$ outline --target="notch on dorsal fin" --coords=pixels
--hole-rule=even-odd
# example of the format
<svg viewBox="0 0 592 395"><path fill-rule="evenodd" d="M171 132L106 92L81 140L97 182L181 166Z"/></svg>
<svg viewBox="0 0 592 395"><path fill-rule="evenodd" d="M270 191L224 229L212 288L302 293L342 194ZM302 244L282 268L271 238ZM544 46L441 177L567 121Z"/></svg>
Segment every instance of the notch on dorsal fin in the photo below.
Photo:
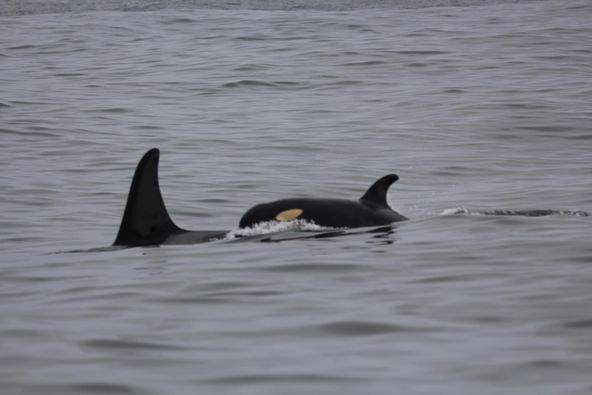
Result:
<svg viewBox="0 0 592 395"><path fill-rule="evenodd" d="M360 200L364 202L371 203L388 207L387 199L386 198L388 189L392 184L398 180L398 176L395 174L390 174L381 178L374 183L366 192L361 198Z"/></svg>
<svg viewBox="0 0 592 395"><path fill-rule="evenodd" d="M158 179L158 172L159 150L155 148L148 151L142 158L135 171L122 220L114 245L137 246L159 244L166 240L170 235L186 232L174 224L167 211L160 191Z"/></svg>

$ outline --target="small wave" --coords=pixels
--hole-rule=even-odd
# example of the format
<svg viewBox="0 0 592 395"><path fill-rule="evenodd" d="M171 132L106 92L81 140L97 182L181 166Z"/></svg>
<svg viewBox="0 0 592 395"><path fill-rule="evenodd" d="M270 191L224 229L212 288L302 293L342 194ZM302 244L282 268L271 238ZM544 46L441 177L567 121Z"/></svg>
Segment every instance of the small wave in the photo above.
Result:
<svg viewBox="0 0 592 395"><path fill-rule="evenodd" d="M241 81L236 81L223 84L221 88L229 88L250 87L272 87L276 85L274 84L269 82L258 80L239 80Z"/></svg>
<svg viewBox="0 0 592 395"><path fill-rule="evenodd" d="M86 249L79 249L62 251L50 252L43 254L46 255L66 254L87 253L98 253L115 251L122 250L128 248L125 246L115 246L111 245L111 246L102 247L98 247Z"/></svg>
<svg viewBox="0 0 592 395"><path fill-rule="evenodd" d="M419 56L440 55L446 54L450 53L446 51L428 50L405 50L403 51L394 51L392 52L398 54L402 55Z"/></svg>
<svg viewBox="0 0 592 395"><path fill-rule="evenodd" d="M556 215L585 217L590 215L587 212L578 210L574 211L570 210L541 209L523 210L495 209L491 210L473 210L462 207L455 208L444 209L440 215L443 216L462 215L481 216L525 216L534 217Z"/></svg>
<svg viewBox="0 0 592 395"><path fill-rule="evenodd" d="M198 20L193 18L185 17L181 17L177 18L174 18L164 23L173 24L179 24L190 23L194 23L198 22Z"/></svg>
<svg viewBox="0 0 592 395"><path fill-rule="evenodd" d="M428 330L427 328L414 327L383 322L359 321L339 321L320 325L317 328L323 332L329 333L333 335L352 336L367 336L388 334L406 332L415 333Z"/></svg>
<svg viewBox="0 0 592 395"><path fill-rule="evenodd" d="M87 347L103 349L132 350L173 350L184 349L184 347L169 344L165 344L149 342L142 342L130 340L108 339L94 339L81 342L82 345Z"/></svg>
<svg viewBox="0 0 592 395"><path fill-rule="evenodd" d="M223 84L221 88L243 88L247 87L252 88L264 87L281 88L296 88L301 86L302 84L298 82L292 81L277 81L271 82L260 80L241 80Z"/></svg>
<svg viewBox="0 0 592 395"><path fill-rule="evenodd" d="M582 319L580 320L576 320L563 323L563 327L570 329L575 329L588 330L592 329L592 319Z"/></svg>
<svg viewBox="0 0 592 395"><path fill-rule="evenodd" d="M327 273L342 273L346 271L356 271L362 269L364 265L344 263L322 263L316 262L313 263L283 264L261 268L262 271L291 273L294 272L304 272Z"/></svg>
<svg viewBox="0 0 592 395"><path fill-rule="evenodd" d="M358 381L362 379L358 378L353 378L350 376L336 376L311 373L287 373L283 374L277 373L271 373L267 374L245 374L241 375L216 377L204 381L211 383L234 384L235 385L275 383L321 383L325 382L332 383L341 383L345 381Z"/></svg>
<svg viewBox="0 0 592 395"><path fill-rule="evenodd" d="M4 134L8 135L12 135L27 138L34 138L38 137L43 138L52 138L59 137L59 133L53 131L53 129L51 128L36 126L25 127L26 130L22 130L10 129L0 127L0 135Z"/></svg>
<svg viewBox="0 0 592 395"><path fill-rule="evenodd" d="M152 393L143 388L122 384L115 382L87 381L77 382L59 383L40 380L34 383L23 383L3 385L3 393L13 394L20 393L34 393L57 394L93 394L97 395L104 394L112 394L127 395ZM11 387L15 387L13 392Z"/></svg>
<svg viewBox="0 0 592 395"><path fill-rule="evenodd" d="M342 66L349 67L353 66L356 67L363 67L378 66L389 63L385 61L371 60L369 61L351 62L347 63L343 63Z"/></svg>
<svg viewBox="0 0 592 395"><path fill-rule="evenodd" d="M83 382L81 383L67 384L63 388L65 392L70 392L71 389L73 393L81 393L104 394L136 394L144 392L134 387L122 384L117 383L103 382Z"/></svg>
<svg viewBox="0 0 592 395"><path fill-rule="evenodd" d="M89 112L100 113L120 114L125 113L131 112L133 110L126 108L117 107L113 107L111 108L98 108L89 110Z"/></svg>

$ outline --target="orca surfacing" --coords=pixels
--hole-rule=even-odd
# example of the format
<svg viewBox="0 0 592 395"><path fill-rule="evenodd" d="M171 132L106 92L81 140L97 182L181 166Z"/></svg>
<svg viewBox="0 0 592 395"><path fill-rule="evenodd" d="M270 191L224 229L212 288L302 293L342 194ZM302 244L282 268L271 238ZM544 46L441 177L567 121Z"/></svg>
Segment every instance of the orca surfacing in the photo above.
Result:
<svg viewBox="0 0 592 395"><path fill-rule="evenodd" d="M388 205L386 197L388 189L399 178L394 173L381 178L375 182L359 200L304 198L296 198L284 199L268 203L259 204L251 208L244 214L239 223L240 228L255 226L257 223L275 220L280 221L299 219L311 222L323 227L344 228L352 228L384 225L408 219L391 209Z"/></svg>
<svg viewBox="0 0 592 395"><path fill-rule="evenodd" d="M160 189L158 179L159 150L155 148L150 150L142 157L135 171L122 220L118 233L113 245L118 246L145 246L165 244L189 244L200 243L222 238L226 235L228 231L190 231L180 228L172 221L164 203Z"/></svg>
<svg viewBox="0 0 592 395"><path fill-rule="evenodd" d="M391 209L386 200L388 189L399 178L394 173L378 179L359 200L300 198L285 199L257 205L248 210L239 221L240 228L251 227L261 222L272 221L280 221L305 220L324 227L341 228L350 228L385 225L398 221L406 220L407 218ZM159 187L158 174L159 150L155 148L150 150L142 157L135 171L119 231L113 245L118 246L145 246L167 244L192 244L206 242L224 238L228 232L215 230L191 231L180 228L172 220L167 210Z"/></svg>

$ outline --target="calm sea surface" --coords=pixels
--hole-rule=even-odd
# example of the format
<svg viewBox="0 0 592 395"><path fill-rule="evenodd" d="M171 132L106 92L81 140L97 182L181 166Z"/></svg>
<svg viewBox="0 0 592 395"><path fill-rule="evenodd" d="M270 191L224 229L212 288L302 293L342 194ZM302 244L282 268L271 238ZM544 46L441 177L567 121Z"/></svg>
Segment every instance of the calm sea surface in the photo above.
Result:
<svg viewBox="0 0 592 395"><path fill-rule="evenodd" d="M31 1L0 0L0 394L283 394L576 395L592 393L592 219L577 211L592 213L592 4L588 1L283 1ZM171 216L183 228L234 230L242 213L256 203L291 196L358 198L375 179L392 172L401 176L388 195L391 206L411 219L387 231L272 243L226 240L197 245L105 250L115 239L134 168L145 150L161 148L160 182ZM490 210L561 210L550 216L485 215Z"/></svg>

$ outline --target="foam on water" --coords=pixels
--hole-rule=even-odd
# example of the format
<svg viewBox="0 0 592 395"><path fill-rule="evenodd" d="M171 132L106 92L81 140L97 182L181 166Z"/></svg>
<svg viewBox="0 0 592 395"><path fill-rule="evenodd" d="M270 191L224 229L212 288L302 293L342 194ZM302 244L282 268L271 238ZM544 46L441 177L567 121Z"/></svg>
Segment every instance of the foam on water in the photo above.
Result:
<svg viewBox="0 0 592 395"><path fill-rule="evenodd" d="M540 209L524 209L520 210L502 209L483 210L473 209L469 209L462 207L452 208L445 209L439 214L442 216L461 215L484 216L523 216L534 217L556 215L586 217L590 215L587 212L579 210L574 211L570 210Z"/></svg>
<svg viewBox="0 0 592 395"><path fill-rule="evenodd" d="M268 221L259 223L251 227L241 228L237 228L230 231L223 240L229 241L241 237L256 236L277 233L290 231L311 232L315 232L327 230L335 230L335 228L322 227L312 222L303 220L296 220L292 221L287 221L283 222L275 221Z"/></svg>

